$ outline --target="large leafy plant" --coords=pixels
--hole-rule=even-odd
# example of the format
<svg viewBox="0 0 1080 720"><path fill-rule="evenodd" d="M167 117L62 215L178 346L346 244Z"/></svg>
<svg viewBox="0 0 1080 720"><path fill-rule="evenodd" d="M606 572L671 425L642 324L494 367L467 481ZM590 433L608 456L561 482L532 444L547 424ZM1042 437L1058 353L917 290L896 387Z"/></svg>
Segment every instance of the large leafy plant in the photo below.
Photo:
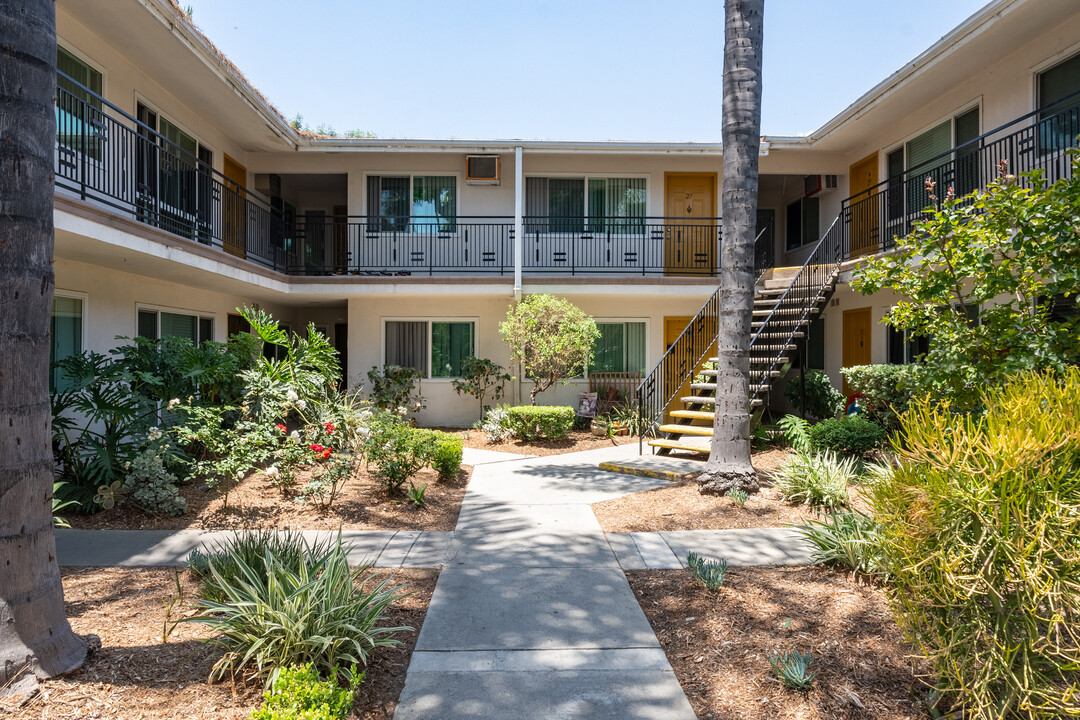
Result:
<svg viewBox="0 0 1080 720"><path fill-rule="evenodd" d="M1080 359L1080 316L1061 309L1074 304L1080 285L1080 235L1076 224L1080 195L1080 167L1076 150L1072 150L1073 173L1049 186L1039 170L1013 177L1002 163L1000 177L984 189L961 198L927 180L928 195L939 206L926 209L926 218L909 236L897 239L896 251L867 261L855 271L852 287L867 296L889 287L903 297L886 315L885 322L912 335L930 337L928 352L921 358L920 391L952 400L955 408L973 408L982 386L1003 384L1013 372L1036 369L1062 369Z"/></svg>
<svg viewBox="0 0 1080 720"><path fill-rule="evenodd" d="M265 353L258 358L255 366L243 376L249 393L259 387L284 387L292 389L304 404L315 402L322 398L340 382L341 372L338 353L326 337L316 330L314 324L309 324L305 335L290 333L280 327L277 321L266 311L249 307L238 308L251 327L251 331L264 343L273 347L275 352Z"/></svg>

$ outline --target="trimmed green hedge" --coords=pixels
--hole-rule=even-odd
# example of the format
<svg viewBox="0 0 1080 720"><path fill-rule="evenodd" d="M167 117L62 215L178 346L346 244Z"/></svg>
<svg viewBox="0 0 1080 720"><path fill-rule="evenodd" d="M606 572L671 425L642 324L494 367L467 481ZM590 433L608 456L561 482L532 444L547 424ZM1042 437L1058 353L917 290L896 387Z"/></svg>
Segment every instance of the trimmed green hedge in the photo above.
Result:
<svg viewBox="0 0 1080 720"><path fill-rule="evenodd" d="M838 418L831 418L811 426L808 431L811 449L815 451L832 451L847 455L862 455L870 451L884 446L888 436L886 430L876 423L857 414Z"/></svg>
<svg viewBox="0 0 1080 720"><path fill-rule="evenodd" d="M442 431L426 429L413 429L413 440L416 454L426 463L438 472L440 479L451 480L456 478L461 468L463 453L463 440L457 435Z"/></svg>
<svg viewBox="0 0 1080 720"><path fill-rule="evenodd" d="M536 439L559 439L565 437L573 428L575 417L575 409L568 406L533 406L517 406L508 408L508 425L514 436L522 440L528 441Z"/></svg>

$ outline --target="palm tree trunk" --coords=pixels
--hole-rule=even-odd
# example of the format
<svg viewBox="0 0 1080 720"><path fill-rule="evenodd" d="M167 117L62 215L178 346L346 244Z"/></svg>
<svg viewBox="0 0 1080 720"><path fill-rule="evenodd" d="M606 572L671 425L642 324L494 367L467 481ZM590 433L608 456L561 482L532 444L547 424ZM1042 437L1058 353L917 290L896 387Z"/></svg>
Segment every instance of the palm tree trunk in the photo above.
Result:
<svg viewBox="0 0 1080 720"><path fill-rule="evenodd" d="M67 672L83 664L87 645L72 632L66 618L52 522L53 461L51 448L48 379L51 310L53 294L53 155L55 134L56 45L54 0L14 0L0 4L0 144L0 692L24 692L36 686L36 678Z"/></svg>
<svg viewBox="0 0 1080 720"><path fill-rule="evenodd" d="M709 461L698 479L702 493L724 494L733 488L750 491L758 489L757 476L750 459L749 354L754 288L754 233L757 206L760 135L761 83L764 0L725 0L725 42L723 84L723 156L721 284L716 411Z"/></svg>

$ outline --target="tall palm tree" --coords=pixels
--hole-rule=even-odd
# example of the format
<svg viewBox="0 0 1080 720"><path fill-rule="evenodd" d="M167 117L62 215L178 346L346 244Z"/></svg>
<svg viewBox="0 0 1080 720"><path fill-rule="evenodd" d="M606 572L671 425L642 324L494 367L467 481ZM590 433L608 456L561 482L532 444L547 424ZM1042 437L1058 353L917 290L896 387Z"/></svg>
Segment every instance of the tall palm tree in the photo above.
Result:
<svg viewBox="0 0 1080 720"><path fill-rule="evenodd" d="M721 284L716 411L709 459L698 479L702 493L724 494L731 489L756 490L759 484L750 457L749 351L754 290L754 234L757 208L764 0L725 0L725 41L723 83L723 158Z"/></svg>
<svg viewBox="0 0 1080 720"><path fill-rule="evenodd" d="M53 294L53 151L55 136L56 41L54 0L8 0L0 4L0 133L0 692L22 692L36 685L36 679L69 671L81 665L86 655L86 644L73 633L66 618L52 520L53 459L51 450L48 378L51 309Z"/></svg>

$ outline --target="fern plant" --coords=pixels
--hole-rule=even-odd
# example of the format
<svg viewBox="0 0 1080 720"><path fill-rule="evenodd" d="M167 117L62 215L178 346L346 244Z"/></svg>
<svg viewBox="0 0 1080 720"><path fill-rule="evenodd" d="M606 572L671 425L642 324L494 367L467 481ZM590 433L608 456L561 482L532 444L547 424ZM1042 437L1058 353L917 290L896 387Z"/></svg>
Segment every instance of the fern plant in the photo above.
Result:
<svg viewBox="0 0 1080 720"><path fill-rule="evenodd" d="M790 653L777 654L770 654L768 659L775 675L785 687L797 690L808 690L815 678L815 674L808 671L813 659L809 653L803 654L796 650Z"/></svg>
<svg viewBox="0 0 1080 720"><path fill-rule="evenodd" d="M716 591L722 587L728 567L726 560L722 558L715 560L707 559L690 550L687 555L686 562L691 571L694 578L702 582L709 590Z"/></svg>

